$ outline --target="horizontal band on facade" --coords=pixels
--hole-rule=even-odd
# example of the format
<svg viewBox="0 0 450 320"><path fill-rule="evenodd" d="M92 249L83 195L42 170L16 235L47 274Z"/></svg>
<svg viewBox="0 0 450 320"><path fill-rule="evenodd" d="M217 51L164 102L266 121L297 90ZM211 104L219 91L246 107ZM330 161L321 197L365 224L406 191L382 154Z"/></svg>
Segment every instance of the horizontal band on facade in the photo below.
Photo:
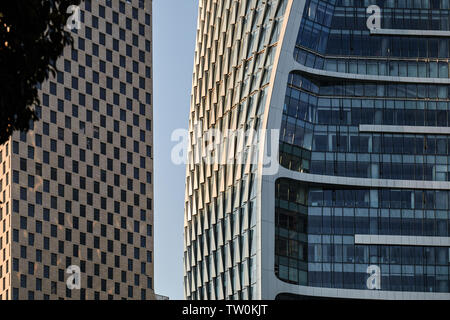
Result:
<svg viewBox="0 0 450 320"><path fill-rule="evenodd" d="M388 35L409 36L432 37L450 37L450 31L434 30L421 30L401 29L371 29L370 32L371 35Z"/></svg>
<svg viewBox="0 0 450 320"><path fill-rule="evenodd" d="M435 246L450 247L450 237L443 237L411 236L389 235L366 235L356 234L354 240L355 244L380 245L387 245L410 246Z"/></svg>
<svg viewBox="0 0 450 320"><path fill-rule="evenodd" d="M292 59L294 62L291 68L290 72L297 71L303 72L317 77L325 77L337 79L354 80L361 81L384 82L405 83L428 84L432 84L437 85L441 84L450 85L450 78L434 78L412 77L391 76L369 75L350 73L346 73L334 71L330 71L308 67Z"/></svg>
<svg viewBox="0 0 450 320"><path fill-rule="evenodd" d="M450 127L442 127L420 126L407 126L385 125L359 125L359 132L363 132L386 133L396 133L419 134L427 134L446 135L450 135Z"/></svg>
<svg viewBox="0 0 450 320"><path fill-rule="evenodd" d="M361 178L321 175L298 172L287 169L279 165L277 178L288 178L312 184L333 185L349 186L353 187L370 188L382 188L405 189L411 189L440 190L450 190L450 182L446 181L432 181L410 180L379 179Z"/></svg>

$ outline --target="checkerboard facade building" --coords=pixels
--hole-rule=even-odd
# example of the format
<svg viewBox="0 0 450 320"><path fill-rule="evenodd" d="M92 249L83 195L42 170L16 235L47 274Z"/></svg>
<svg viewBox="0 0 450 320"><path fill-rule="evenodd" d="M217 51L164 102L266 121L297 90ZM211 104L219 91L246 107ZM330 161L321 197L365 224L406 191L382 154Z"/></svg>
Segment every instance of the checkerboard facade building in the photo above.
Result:
<svg viewBox="0 0 450 320"><path fill-rule="evenodd" d="M73 30L74 46L65 48L63 55L57 62L58 73L39 87L41 104L35 108L41 120L27 133L16 132L0 150L0 299L154 299L153 282L153 200L152 63L152 0L106 0L86 1L80 4L81 29ZM72 265L80 267L80 289L70 290L66 284L70 274L65 271Z"/></svg>

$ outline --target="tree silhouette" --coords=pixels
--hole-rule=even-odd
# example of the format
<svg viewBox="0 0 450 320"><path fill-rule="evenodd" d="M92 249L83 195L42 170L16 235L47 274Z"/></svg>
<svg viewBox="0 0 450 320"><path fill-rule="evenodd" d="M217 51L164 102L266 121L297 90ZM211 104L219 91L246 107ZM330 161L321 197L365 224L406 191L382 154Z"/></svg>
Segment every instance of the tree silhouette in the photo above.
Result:
<svg viewBox="0 0 450 320"><path fill-rule="evenodd" d="M69 30L65 28L66 23L71 14L66 11L72 5L78 5L82 0L8 0L0 2L0 144L5 143L15 130L28 131L32 122L38 120L33 107L40 103L38 96L38 85L49 78L50 73L55 75L57 58L61 55L66 45L72 45L73 41Z"/></svg>

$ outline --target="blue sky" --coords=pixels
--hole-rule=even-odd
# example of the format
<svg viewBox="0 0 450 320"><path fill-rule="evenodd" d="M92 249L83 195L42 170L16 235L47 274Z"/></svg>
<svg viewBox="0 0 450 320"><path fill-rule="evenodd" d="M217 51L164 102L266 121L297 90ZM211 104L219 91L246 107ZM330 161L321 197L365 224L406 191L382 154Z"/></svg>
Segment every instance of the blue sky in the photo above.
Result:
<svg viewBox="0 0 450 320"><path fill-rule="evenodd" d="M188 123L196 33L198 9L198 0L153 0L153 71L154 93L154 226L154 260L155 266L154 285L156 293L168 296L172 299L183 299L183 230L184 208L185 165L177 166L171 163L171 150L175 143L170 141L172 132L176 129L188 127Z"/></svg>

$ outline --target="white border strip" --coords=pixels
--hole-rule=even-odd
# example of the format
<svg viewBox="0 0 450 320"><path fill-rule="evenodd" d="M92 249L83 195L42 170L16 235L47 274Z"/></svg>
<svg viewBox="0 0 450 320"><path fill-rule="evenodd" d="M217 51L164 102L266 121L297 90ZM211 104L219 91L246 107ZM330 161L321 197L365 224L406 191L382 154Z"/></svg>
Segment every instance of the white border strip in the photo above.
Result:
<svg viewBox="0 0 450 320"><path fill-rule="evenodd" d="M256 294L256 299L274 299L278 293L290 293L309 296L365 299L388 300L450 300L450 293L424 292L407 292L376 290L368 290L325 288L303 286L287 283L276 278L274 269L275 263L275 217L274 213L275 201L275 182L277 178L285 177L298 180L315 181L316 179L330 183L330 177L305 174L296 172L280 167L280 172L276 175L259 175L257 180L261 186L258 192L257 212L261 212L257 217L257 251L258 263ZM285 99L286 89L289 73L296 70L306 70L316 73L316 70L302 66L294 60L293 54L305 6L305 0L288 0L292 7L288 18L285 37L282 42L281 54L273 68L276 72L276 80L272 83L273 88L270 105L270 109L265 110L268 112L266 129L279 129L281 125L282 107ZM365 180L365 184L370 186L374 183L378 185L385 181L359 178L360 184ZM433 188L437 186L443 189L450 189L450 184L437 184L433 181L428 185ZM353 179L342 178L334 181L339 182L355 183ZM414 181L400 181L401 186L408 184L419 187ZM343 76L350 78L355 74L344 74L335 72L331 75ZM398 181L392 180L386 180L387 185L396 185ZM444 80L450 83L449 79L439 79L436 83L445 83ZM386 77L388 81L395 81L399 78ZM399 79L408 82L414 82L414 79ZM379 81L384 78L374 77ZM426 79L419 79L419 83ZM325 76L330 75L326 71Z"/></svg>
<svg viewBox="0 0 450 320"><path fill-rule="evenodd" d="M359 125L359 132L366 132L389 133L399 133L422 134L431 134L450 135L450 127L442 127L420 126L406 126L384 125Z"/></svg>
<svg viewBox="0 0 450 320"><path fill-rule="evenodd" d="M375 178L359 178L340 176L332 176L313 174L304 173L290 170L280 166L278 175L274 176L275 180L279 178L287 178L300 181L319 184L348 186L357 187L355 186L370 188L384 188L407 189L416 189L439 190L450 190L450 181L434 181L412 180L377 179Z"/></svg>
<svg viewBox="0 0 450 320"><path fill-rule="evenodd" d="M412 246L429 246L450 247L450 237L438 237L416 236L410 236L388 235L368 235L356 234L354 240L356 244L379 245L389 245Z"/></svg>
<svg viewBox="0 0 450 320"><path fill-rule="evenodd" d="M396 76L372 75L351 73L347 73L317 69L305 66L296 61L292 62L292 71L301 71L311 75L338 79L363 81L380 82L410 83L413 84L427 84L440 85L438 84L450 85L450 78L431 78Z"/></svg>
<svg viewBox="0 0 450 320"><path fill-rule="evenodd" d="M370 32L371 35L389 35L410 36L420 36L441 37L450 37L450 31L434 30L419 30L397 29L371 29Z"/></svg>

